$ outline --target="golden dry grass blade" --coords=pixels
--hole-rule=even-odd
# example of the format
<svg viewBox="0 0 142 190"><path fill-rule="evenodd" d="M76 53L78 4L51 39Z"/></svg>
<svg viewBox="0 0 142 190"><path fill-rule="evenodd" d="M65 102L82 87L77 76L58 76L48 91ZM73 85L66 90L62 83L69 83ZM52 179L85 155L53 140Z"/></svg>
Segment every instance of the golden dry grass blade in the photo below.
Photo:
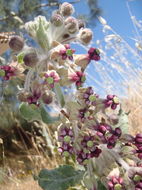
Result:
<svg viewBox="0 0 142 190"><path fill-rule="evenodd" d="M14 32L2 32L4 33L0 33L0 55L1 55L9 49L9 41L12 34L13 36Z"/></svg>
<svg viewBox="0 0 142 190"><path fill-rule="evenodd" d="M9 49L9 43L0 43L0 55L1 55Z"/></svg>
<svg viewBox="0 0 142 190"><path fill-rule="evenodd" d="M38 184L36 180L35 182L34 179L29 177L29 178L26 179L20 182L20 181L15 184L16 183L9 183L6 185L1 185L0 189L3 190L26 190L24 189L31 190L42 190Z"/></svg>

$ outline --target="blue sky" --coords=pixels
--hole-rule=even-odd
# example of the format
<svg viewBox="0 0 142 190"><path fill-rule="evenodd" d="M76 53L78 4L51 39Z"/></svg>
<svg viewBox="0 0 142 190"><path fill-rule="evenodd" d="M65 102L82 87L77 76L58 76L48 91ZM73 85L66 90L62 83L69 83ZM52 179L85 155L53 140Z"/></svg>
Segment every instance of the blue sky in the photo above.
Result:
<svg viewBox="0 0 142 190"><path fill-rule="evenodd" d="M135 34L134 28L132 23L130 17L128 9L126 2L129 2L129 6L133 15L135 15L137 19L142 19L142 1L140 0L131 1L123 0L98 0L99 4L103 11L103 17L107 20L109 25L114 28L114 30L122 36L127 40L129 40L129 38ZM96 37L99 36L99 34L96 34ZM94 30L95 32L95 29Z"/></svg>
<svg viewBox="0 0 142 190"><path fill-rule="evenodd" d="M118 33L127 40L131 43L130 41L129 41L130 37L134 36L135 33L133 25L131 21L128 9L126 3L128 2L133 15L135 15L137 19L142 19L142 0L98 0L99 7L102 9L102 17L106 19L109 25ZM81 14L82 13L88 13L89 11L87 3L87 0L81 0L80 3L75 4L75 8L77 13ZM102 36L100 31L100 27L101 27L99 23L97 23L97 26L93 28L92 28L94 33L95 39L100 39Z"/></svg>
<svg viewBox="0 0 142 190"><path fill-rule="evenodd" d="M130 38L135 38L136 32L134 28L133 24L130 18L130 15L128 10L127 3L128 2L130 8L132 13L138 20L142 20L142 0L115 0L98 0L99 6L102 10L102 16L113 29L125 40L134 48L135 41L134 41ZM89 83L95 87L96 87L95 90L100 91L98 92L104 94L103 84L98 73L96 72L91 63L88 70L87 71L93 78L98 80L102 85L102 89L96 85L97 84L92 81L88 81L88 83ZM76 12L83 13L88 13L89 9L88 10L87 0L81 0L81 2L75 5ZM101 40L104 36L102 32L102 28L101 24L97 23L96 27L92 28L94 35L94 43L97 39ZM122 80L117 74L113 73L113 79L118 81L118 86L121 87ZM132 61L131 57L133 57L133 55L128 54L128 60ZM114 93L118 93L114 86ZM78 49L77 53L83 50L79 48ZM133 60L134 63L135 61L136 60ZM82 51L85 52L85 50ZM135 64L136 67L136 62ZM105 67L106 69L106 64Z"/></svg>

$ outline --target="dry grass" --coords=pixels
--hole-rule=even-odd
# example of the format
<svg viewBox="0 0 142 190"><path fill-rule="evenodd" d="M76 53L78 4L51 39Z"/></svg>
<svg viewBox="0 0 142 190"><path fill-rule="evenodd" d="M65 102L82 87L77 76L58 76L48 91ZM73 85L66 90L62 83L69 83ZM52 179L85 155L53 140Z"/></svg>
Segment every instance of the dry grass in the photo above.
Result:
<svg viewBox="0 0 142 190"><path fill-rule="evenodd" d="M0 188L0 190L42 190L39 186L37 182L33 180L35 179L32 178L30 177L26 179L16 183L9 183L5 185L1 185Z"/></svg>
<svg viewBox="0 0 142 190"><path fill-rule="evenodd" d="M130 127L130 132L131 134L142 133L142 89L136 81L134 81L132 82L138 85L131 85L128 90L128 94L126 99L122 101L123 108L126 112L129 111L130 111L130 113L128 117L129 117Z"/></svg>
<svg viewBox="0 0 142 190"><path fill-rule="evenodd" d="M9 156L5 157L5 158L3 166L0 167L0 190L41 190L41 189L38 184L38 182L34 180L33 175L38 175L39 171L44 168L52 169L53 168L57 167L62 161L60 156L55 154L50 157L48 155L46 156L42 154L42 153L38 155L32 153L35 153L35 150L31 150L27 152L27 155L17 155L13 153L10 153Z"/></svg>

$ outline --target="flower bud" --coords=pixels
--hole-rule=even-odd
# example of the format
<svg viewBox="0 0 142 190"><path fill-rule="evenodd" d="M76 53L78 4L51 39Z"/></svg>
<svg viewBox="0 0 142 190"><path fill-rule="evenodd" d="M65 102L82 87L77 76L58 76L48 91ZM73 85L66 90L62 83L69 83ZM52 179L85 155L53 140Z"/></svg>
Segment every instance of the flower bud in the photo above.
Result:
<svg viewBox="0 0 142 190"><path fill-rule="evenodd" d="M118 115L114 114L113 114L109 116L109 120L112 125L116 125L119 121L119 119Z"/></svg>
<svg viewBox="0 0 142 190"><path fill-rule="evenodd" d="M60 13L64 16L69 16L73 14L74 10L73 6L71 6L73 5L67 2L64 2L60 7Z"/></svg>
<svg viewBox="0 0 142 190"><path fill-rule="evenodd" d="M9 42L9 46L12 50L17 51L19 51L23 49L24 45L24 39L22 37L18 36L12 36Z"/></svg>
<svg viewBox="0 0 142 190"><path fill-rule="evenodd" d="M83 44L87 45L88 44L89 44L92 39L93 34L91 30L87 28L85 28L81 30L79 34L79 38Z"/></svg>
<svg viewBox="0 0 142 190"><path fill-rule="evenodd" d="M69 33L73 34L77 32L79 28L78 29L78 24L77 20L73 17L68 17L65 21L65 28L67 29Z"/></svg>
<svg viewBox="0 0 142 190"><path fill-rule="evenodd" d="M30 94L29 92L22 91L18 93L18 100L20 100L22 102L27 102L27 98L31 95Z"/></svg>
<svg viewBox="0 0 142 190"><path fill-rule="evenodd" d="M38 61L37 53L34 51L28 53L24 56L23 60L25 65L31 67L35 67Z"/></svg>
<svg viewBox="0 0 142 190"><path fill-rule="evenodd" d="M47 91L45 91L41 98L42 98L42 100L45 104L49 104L52 103L53 99L53 98L52 94Z"/></svg>
<svg viewBox="0 0 142 190"><path fill-rule="evenodd" d="M53 14L50 20L53 25L57 27L58 27L62 25L64 21L63 22L63 17L59 14Z"/></svg>
<svg viewBox="0 0 142 190"><path fill-rule="evenodd" d="M79 19L78 20L78 25L79 29L84 28L85 28L85 24L83 20Z"/></svg>
<svg viewBox="0 0 142 190"><path fill-rule="evenodd" d="M79 66L84 69L86 68L90 61L87 54L81 54L79 55L74 55L75 60L75 64Z"/></svg>

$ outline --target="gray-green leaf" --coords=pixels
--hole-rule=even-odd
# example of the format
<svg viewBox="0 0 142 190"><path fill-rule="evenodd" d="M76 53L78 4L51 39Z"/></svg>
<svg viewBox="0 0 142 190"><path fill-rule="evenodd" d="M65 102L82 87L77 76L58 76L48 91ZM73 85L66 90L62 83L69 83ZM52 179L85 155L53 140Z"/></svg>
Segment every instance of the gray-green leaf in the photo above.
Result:
<svg viewBox="0 0 142 190"><path fill-rule="evenodd" d="M59 83L55 83L54 90L58 100L61 106L64 107L65 103L64 96L63 94Z"/></svg>
<svg viewBox="0 0 142 190"><path fill-rule="evenodd" d="M116 127L120 127L123 133L128 133L129 129L129 122L128 115L129 114L125 113L121 108L118 115L119 116L119 120L117 125L114 126Z"/></svg>
<svg viewBox="0 0 142 190"><path fill-rule="evenodd" d="M76 171L72 166L68 165L64 165L52 170L44 169L39 173L38 180L39 185L41 186L43 190L67 190L68 188L77 184L82 180L84 173L84 172L80 170Z"/></svg>
<svg viewBox="0 0 142 190"><path fill-rule="evenodd" d="M36 105L30 105L27 103L21 103L19 107L20 112L23 118L29 121L31 121L40 120L38 121L42 120L40 112L40 110L37 106L36 108Z"/></svg>
<svg viewBox="0 0 142 190"><path fill-rule="evenodd" d="M44 24L42 20L42 17L39 17L38 22L39 20L39 26L36 32L36 37L39 44L44 50L48 50L49 48L49 42L47 32L45 29Z"/></svg>
<svg viewBox="0 0 142 190"><path fill-rule="evenodd" d="M59 117L52 117L42 106L41 110L41 114L42 120L43 122L48 124L53 123L59 120L61 118Z"/></svg>
<svg viewBox="0 0 142 190"><path fill-rule="evenodd" d="M101 190L107 190L105 186L100 182L102 181L98 181L98 189Z"/></svg>

